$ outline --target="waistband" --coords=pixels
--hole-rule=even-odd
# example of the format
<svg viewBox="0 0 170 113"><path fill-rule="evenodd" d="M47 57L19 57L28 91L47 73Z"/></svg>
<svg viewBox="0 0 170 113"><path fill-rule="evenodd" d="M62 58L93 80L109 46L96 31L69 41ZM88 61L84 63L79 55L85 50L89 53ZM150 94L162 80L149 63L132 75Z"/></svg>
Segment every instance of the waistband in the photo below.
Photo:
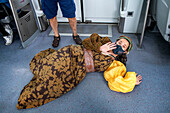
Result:
<svg viewBox="0 0 170 113"><path fill-rule="evenodd" d="M84 48L83 47L84 53L85 62L86 72L94 72L95 71L94 66L93 58L93 54L91 50L88 50Z"/></svg>

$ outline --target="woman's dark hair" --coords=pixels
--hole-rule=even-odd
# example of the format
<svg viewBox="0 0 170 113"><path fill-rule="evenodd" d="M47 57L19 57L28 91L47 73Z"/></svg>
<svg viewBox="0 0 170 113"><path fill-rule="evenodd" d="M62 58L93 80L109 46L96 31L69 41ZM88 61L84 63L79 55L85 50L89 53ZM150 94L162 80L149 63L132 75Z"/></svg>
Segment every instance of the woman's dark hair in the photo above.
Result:
<svg viewBox="0 0 170 113"><path fill-rule="evenodd" d="M114 59L121 62L126 66L127 58L126 53L124 53L119 55Z"/></svg>

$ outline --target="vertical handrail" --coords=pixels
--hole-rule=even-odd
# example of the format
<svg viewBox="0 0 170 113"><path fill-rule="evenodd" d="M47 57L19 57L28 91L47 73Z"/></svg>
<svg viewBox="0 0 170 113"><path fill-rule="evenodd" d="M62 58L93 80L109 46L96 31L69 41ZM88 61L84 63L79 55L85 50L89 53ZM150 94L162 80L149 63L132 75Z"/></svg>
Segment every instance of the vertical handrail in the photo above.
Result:
<svg viewBox="0 0 170 113"><path fill-rule="evenodd" d="M143 47L142 46L144 35L146 23L148 12L149 8L150 0L147 1L147 6L145 14L144 25L143 27L141 36L139 44L139 48Z"/></svg>
<svg viewBox="0 0 170 113"><path fill-rule="evenodd" d="M42 9L41 4L41 0L38 0L39 5L40 9L41 11Z"/></svg>
<svg viewBox="0 0 170 113"><path fill-rule="evenodd" d="M84 9L83 4L83 0L80 0L81 7L81 11L82 23L84 23L84 10L83 7Z"/></svg>
<svg viewBox="0 0 170 113"><path fill-rule="evenodd" d="M121 6L122 10L120 11L124 11L124 0L122 0L122 8Z"/></svg>

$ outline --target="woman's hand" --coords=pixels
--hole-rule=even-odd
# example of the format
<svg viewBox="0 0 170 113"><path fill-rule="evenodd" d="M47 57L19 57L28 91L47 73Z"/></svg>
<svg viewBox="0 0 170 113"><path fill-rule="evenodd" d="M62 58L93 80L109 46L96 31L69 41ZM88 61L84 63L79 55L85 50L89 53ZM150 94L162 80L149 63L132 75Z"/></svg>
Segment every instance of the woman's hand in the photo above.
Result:
<svg viewBox="0 0 170 113"><path fill-rule="evenodd" d="M104 52L102 53L107 53L109 51L113 49L116 49L116 44L114 43L109 42L105 44L100 47L100 51Z"/></svg>
<svg viewBox="0 0 170 113"><path fill-rule="evenodd" d="M138 85L142 82L141 79L142 81L142 76L140 75L137 76L137 73L136 74L137 78L136 76L136 84L134 85Z"/></svg>

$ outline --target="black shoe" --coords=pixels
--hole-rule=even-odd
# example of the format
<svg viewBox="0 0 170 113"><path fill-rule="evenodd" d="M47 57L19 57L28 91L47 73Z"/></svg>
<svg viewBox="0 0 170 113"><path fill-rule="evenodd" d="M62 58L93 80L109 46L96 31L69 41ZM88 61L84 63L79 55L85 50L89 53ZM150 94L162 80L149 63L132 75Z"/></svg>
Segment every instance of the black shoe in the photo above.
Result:
<svg viewBox="0 0 170 113"><path fill-rule="evenodd" d="M77 36L73 36L73 38L76 43L77 44L82 45L82 41L80 37L79 36L78 34Z"/></svg>
<svg viewBox="0 0 170 113"><path fill-rule="evenodd" d="M54 36L54 39L52 45L54 48L57 47L58 47L60 39L60 35L57 37Z"/></svg>

